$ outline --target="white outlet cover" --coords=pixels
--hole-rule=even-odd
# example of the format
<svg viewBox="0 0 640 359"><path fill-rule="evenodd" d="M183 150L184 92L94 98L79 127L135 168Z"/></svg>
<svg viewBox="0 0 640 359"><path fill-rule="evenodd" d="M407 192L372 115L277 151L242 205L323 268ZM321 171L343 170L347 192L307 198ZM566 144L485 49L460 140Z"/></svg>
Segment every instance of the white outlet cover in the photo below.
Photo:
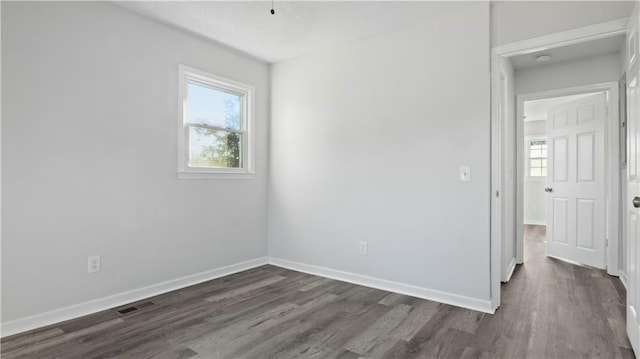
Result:
<svg viewBox="0 0 640 359"><path fill-rule="evenodd" d="M95 255L93 256L89 256L88 259L88 273L92 273L99 272L101 269L101 256L99 255Z"/></svg>
<svg viewBox="0 0 640 359"><path fill-rule="evenodd" d="M360 251L359 249L360 255L367 255L368 253L368 245L366 241L361 241L360 244Z"/></svg>

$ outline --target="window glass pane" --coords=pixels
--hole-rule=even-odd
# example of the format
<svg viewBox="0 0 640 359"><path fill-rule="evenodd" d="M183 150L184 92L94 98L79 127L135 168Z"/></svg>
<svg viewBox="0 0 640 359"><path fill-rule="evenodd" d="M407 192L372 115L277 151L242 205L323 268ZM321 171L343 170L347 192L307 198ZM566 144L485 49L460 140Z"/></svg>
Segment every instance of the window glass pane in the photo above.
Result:
<svg viewBox="0 0 640 359"><path fill-rule="evenodd" d="M542 154L541 150L534 150L530 151L530 158L537 158L541 157L541 153Z"/></svg>
<svg viewBox="0 0 640 359"><path fill-rule="evenodd" d="M530 168L530 176L541 176L542 170L541 168Z"/></svg>
<svg viewBox="0 0 640 359"><path fill-rule="evenodd" d="M541 175L543 176L547 176L547 168L542 168L541 171Z"/></svg>
<svg viewBox="0 0 640 359"><path fill-rule="evenodd" d="M229 131L211 129L193 126L189 127L189 167L214 167L241 168L242 134Z"/></svg>
<svg viewBox="0 0 640 359"><path fill-rule="evenodd" d="M545 149L541 151L541 153L540 157L546 158L547 156L547 150Z"/></svg>
<svg viewBox="0 0 640 359"><path fill-rule="evenodd" d="M546 159L542 159L541 162L541 167L546 168L547 166L547 161Z"/></svg>
<svg viewBox="0 0 640 359"><path fill-rule="evenodd" d="M531 159L530 163L530 167L533 168L537 167L541 167L542 163L540 159Z"/></svg>
<svg viewBox="0 0 640 359"><path fill-rule="evenodd" d="M229 93L196 83L189 82L187 88L187 121L190 123L204 124L219 127L237 130L241 130L241 96Z"/></svg>

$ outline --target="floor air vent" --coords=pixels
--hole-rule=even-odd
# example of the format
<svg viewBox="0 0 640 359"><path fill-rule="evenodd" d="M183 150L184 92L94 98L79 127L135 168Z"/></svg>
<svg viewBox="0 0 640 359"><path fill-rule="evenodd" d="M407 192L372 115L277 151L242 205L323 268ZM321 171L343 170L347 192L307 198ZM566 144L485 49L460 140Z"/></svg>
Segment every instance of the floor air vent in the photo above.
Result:
<svg viewBox="0 0 640 359"><path fill-rule="evenodd" d="M154 305L154 303L149 301L138 303L137 304L126 307L119 309L116 310L118 314L124 315L138 310L139 309Z"/></svg>
<svg viewBox="0 0 640 359"><path fill-rule="evenodd" d="M118 310L117 312L121 314L126 314L137 310L137 308L132 306L133 307L129 307Z"/></svg>

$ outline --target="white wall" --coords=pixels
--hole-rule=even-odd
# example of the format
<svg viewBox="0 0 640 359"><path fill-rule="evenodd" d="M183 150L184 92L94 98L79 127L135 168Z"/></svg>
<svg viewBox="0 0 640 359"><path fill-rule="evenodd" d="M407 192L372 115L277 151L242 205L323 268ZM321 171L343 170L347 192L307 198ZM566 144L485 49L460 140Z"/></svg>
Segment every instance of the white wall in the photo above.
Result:
<svg viewBox="0 0 640 359"><path fill-rule="evenodd" d="M503 199L502 208L502 214L503 218L502 222L501 269L501 280L504 281L508 280L513 267L516 262L516 207L516 154L505 150L502 155L503 159L503 171L502 175L503 185L501 198ZM503 140L505 141L502 148L515 148L516 144L516 103L514 77L514 70L509 59L500 59L503 72L506 90L502 95L506 96L505 106L506 124L503 129ZM508 197L506 193L513 193ZM507 198L511 198L511 201L506 201Z"/></svg>
<svg viewBox="0 0 640 359"><path fill-rule="evenodd" d="M546 186L545 180L541 179L525 179L524 192L524 224L537 225L546 225L547 223L545 194L544 189Z"/></svg>
<svg viewBox="0 0 640 359"><path fill-rule="evenodd" d="M497 1L492 3L491 15L492 19L492 46L495 46L577 28L597 23L624 18L630 16L635 1Z"/></svg>
<svg viewBox="0 0 640 359"><path fill-rule="evenodd" d="M273 257L407 284L469 298L489 305L489 181L490 177L489 58L489 8L487 3L465 4L445 17L388 35L369 38L274 65L272 75L271 166L269 188L269 252ZM472 183L458 182L458 168L461 164L472 167ZM359 241L369 241L369 256L358 256Z"/></svg>
<svg viewBox="0 0 640 359"><path fill-rule="evenodd" d="M524 132L525 136L546 136L547 129L546 128L546 118L538 119L524 122Z"/></svg>
<svg viewBox="0 0 640 359"><path fill-rule="evenodd" d="M39 313L267 255L266 228L267 132L269 68L266 64L131 13L113 4L92 2L44 3L2 2L2 193L2 323ZM256 86L257 171L256 180L230 181L176 180L177 68L180 63L186 64ZM87 255L102 254L102 272L87 275Z"/></svg>
<svg viewBox="0 0 640 359"><path fill-rule="evenodd" d="M620 71L620 53L614 53L612 54L598 56L576 61L570 61L518 70L516 70L515 85L517 95L522 94L540 92L607 82L618 82Z"/></svg>
<svg viewBox="0 0 640 359"><path fill-rule="evenodd" d="M546 186L546 179L542 178L527 178L525 175L524 182L524 224L529 224L546 225L547 218L546 213L546 198L544 190ZM524 122L525 147L527 137L546 137L546 120L531 121ZM526 169L527 151L525 148L525 167Z"/></svg>

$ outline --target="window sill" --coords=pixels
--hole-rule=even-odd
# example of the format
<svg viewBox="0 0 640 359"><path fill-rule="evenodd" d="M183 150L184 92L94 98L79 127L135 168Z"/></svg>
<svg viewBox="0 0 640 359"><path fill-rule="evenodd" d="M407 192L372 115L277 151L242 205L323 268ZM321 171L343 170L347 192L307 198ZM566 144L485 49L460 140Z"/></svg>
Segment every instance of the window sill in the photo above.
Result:
<svg viewBox="0 0 640 359"><path fill-rule="evenodd" d="M181 179L210 180L217 180L221 179L225 180L232 179L255 179L255 172L223 172L201 171L177 171L177 179Z"/></svg>

